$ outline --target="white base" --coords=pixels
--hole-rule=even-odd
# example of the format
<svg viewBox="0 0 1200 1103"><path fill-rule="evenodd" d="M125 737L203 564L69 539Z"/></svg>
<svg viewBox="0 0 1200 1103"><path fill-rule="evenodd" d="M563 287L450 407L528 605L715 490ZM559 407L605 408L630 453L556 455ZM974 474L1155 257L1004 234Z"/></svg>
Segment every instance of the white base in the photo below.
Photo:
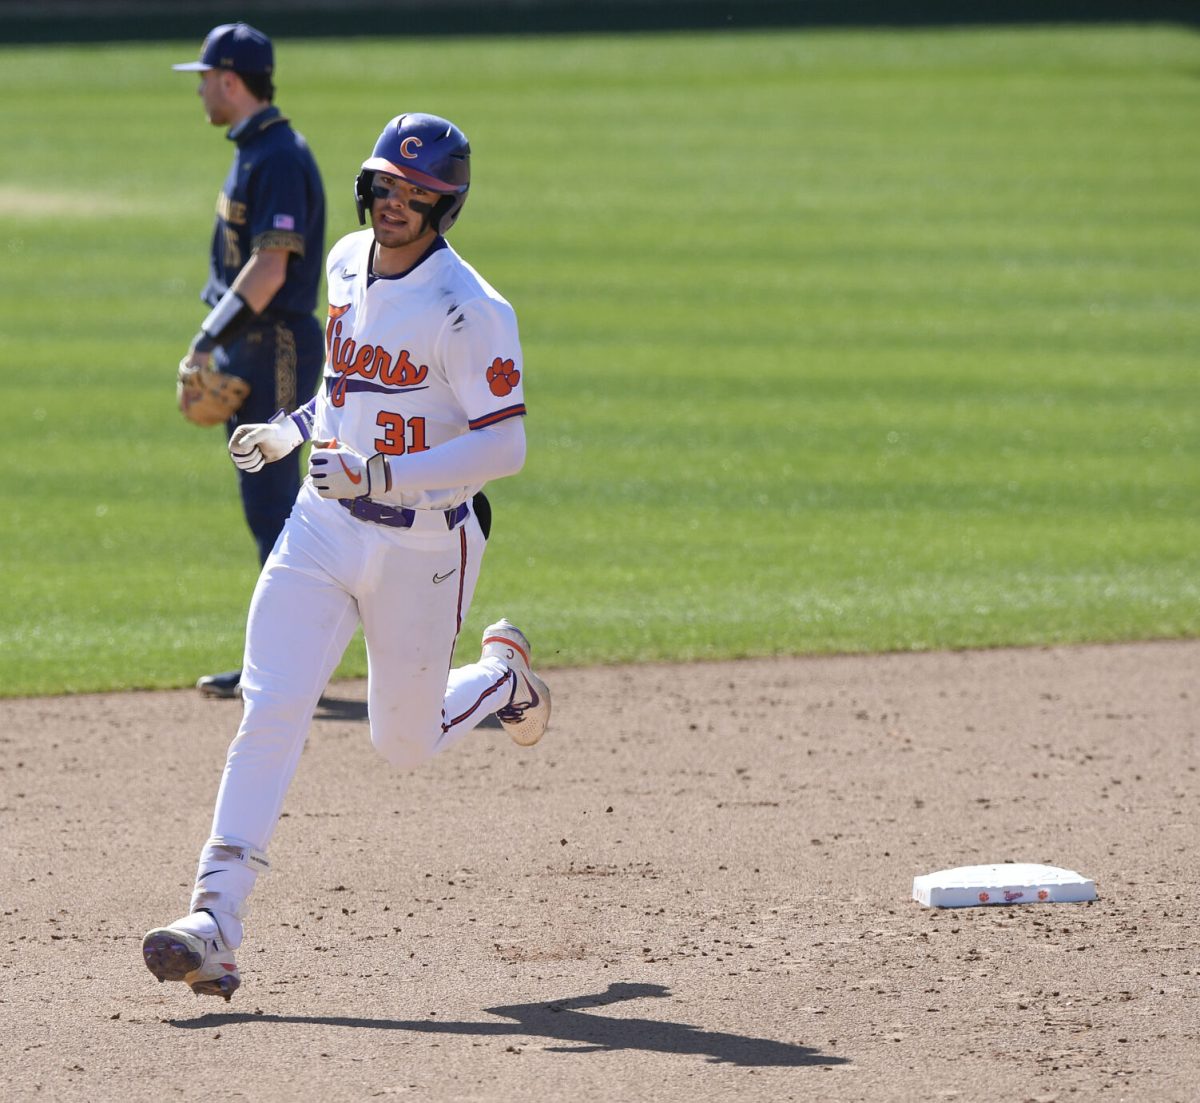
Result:
<svg viewBox="0 0 1200 1103"><path fill-rule="evenodd" d="M913 881L913 898L926 907L958 907L1032 903L1085 902L1097 899L1095 882L1073 871L1047 865L1008 863L954 868L916 877Z"/></svg>

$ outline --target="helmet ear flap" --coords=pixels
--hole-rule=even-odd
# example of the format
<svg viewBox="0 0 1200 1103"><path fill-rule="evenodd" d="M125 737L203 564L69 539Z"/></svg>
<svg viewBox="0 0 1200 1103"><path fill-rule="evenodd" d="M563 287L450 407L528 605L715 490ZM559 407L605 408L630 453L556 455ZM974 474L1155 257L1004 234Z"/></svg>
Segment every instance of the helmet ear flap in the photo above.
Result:
<svg viewBox="0 0 1200 1103"><path fill-rule="evenodd" d="M444 236L456 223L464 207L467 196L467 188L462 193L442 196L434 206L432 216L432 225Z"/></svg>
<svg viewBox="0 0 1200 1103"><path fill-rule="evenodd" d="M371 189L374 173L368 170L362 170L357 176L355 182L355 202L360 226L366 224L366 212L370 210L374 198Z"/></svg>
<svg viewBox="0 0 1200 1103"><path fill-rule="evenodd" d="M454 222L453 218L447 218L458 204L459 197L454 195L444 195L437 200L433 207L430 218L430 223L440 234L444 234Z"/></svg>

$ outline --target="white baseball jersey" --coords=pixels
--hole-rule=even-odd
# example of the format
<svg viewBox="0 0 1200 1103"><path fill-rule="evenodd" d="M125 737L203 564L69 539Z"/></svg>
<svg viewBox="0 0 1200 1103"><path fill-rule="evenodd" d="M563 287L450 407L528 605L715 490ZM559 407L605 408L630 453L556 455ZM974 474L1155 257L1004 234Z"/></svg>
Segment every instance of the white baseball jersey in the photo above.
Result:
<svg viewBox="0 0 1200 1103"><path fill-rule="evenodd" d="M361 454L409 455L427 450L466 433L525 413L522 380L522 360L515 314L510 304L443 240L416 267L394 278L370 275L374 236L369 228L344 237L331 250L327 264L329 315L327 324L324 386L317 397L314 439L336 439ZM403 505L443 510L467 501L481 486L438 487L404 495Z"/></svg>

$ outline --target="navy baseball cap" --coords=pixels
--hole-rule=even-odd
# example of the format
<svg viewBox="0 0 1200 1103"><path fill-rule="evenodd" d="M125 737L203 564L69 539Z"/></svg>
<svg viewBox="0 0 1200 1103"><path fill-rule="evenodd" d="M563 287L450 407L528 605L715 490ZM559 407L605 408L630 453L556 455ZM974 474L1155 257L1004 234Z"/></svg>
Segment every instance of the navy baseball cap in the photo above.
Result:
<svg viewBox="0 0 1200 1103"><path fill-rule="evenodd" d="M219 69L251 74L271 74L273 70L273 46L268 36L245 23L222 24L212 29L204 41L198 61L173 65L173 70L201 72L214 69Z"/></svg>

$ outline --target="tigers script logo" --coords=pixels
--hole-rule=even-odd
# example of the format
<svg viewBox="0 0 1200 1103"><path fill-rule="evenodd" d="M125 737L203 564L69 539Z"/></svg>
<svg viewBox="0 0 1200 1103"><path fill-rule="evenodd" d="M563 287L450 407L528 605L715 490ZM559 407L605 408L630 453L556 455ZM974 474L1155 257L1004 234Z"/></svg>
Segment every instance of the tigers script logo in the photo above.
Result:
<svg viewBox="0 0 1200 1103"><path fill-rule="evenodd" d="M337 407L343 407L349 376L358 375L365 379L377 379L388 386L407 387L422 383L428 375L428 366L414 364L407 349L394 356L379 345L360 344L352 338L342 338L342 316L350 310L351 304L336 306L330 304L326 340L329 363L338 374L330 392L331 403Z"/></svg>

